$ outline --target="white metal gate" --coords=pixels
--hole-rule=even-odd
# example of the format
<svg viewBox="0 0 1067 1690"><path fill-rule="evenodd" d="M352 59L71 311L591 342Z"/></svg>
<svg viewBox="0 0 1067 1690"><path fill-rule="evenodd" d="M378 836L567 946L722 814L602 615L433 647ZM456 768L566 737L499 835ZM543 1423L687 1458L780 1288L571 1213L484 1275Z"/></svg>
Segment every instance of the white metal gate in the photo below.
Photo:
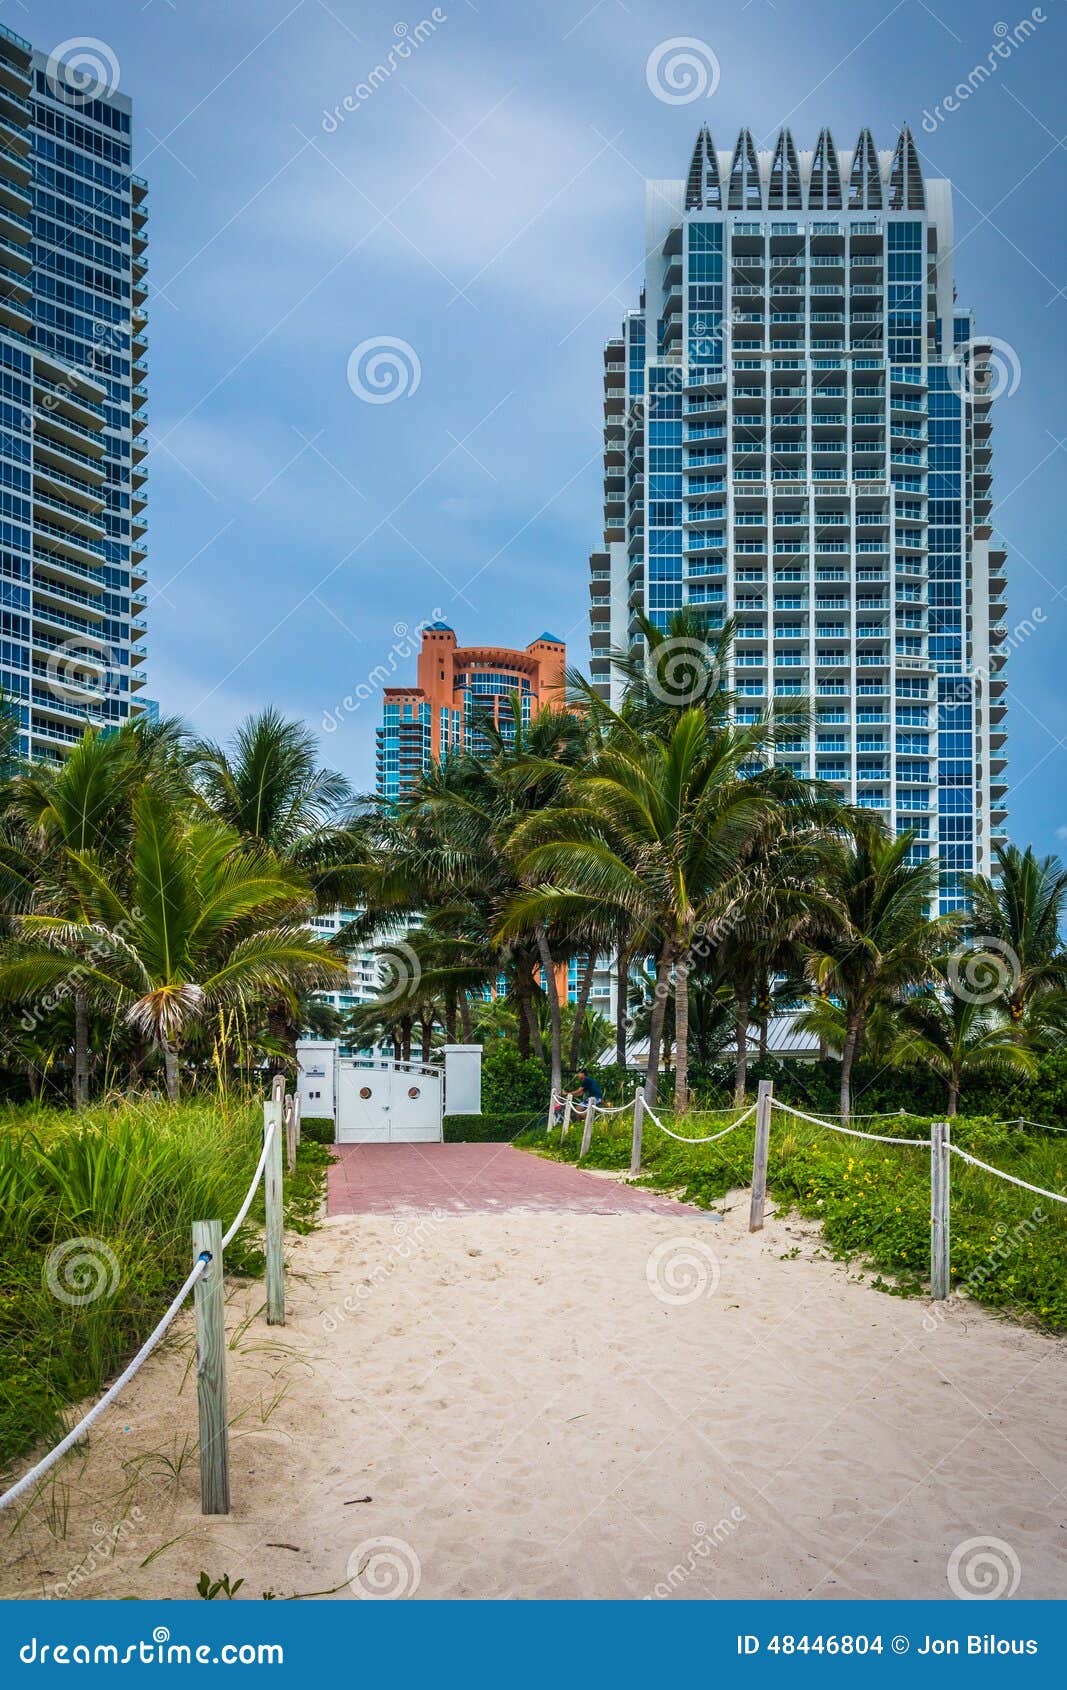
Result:
<svg viewBox="0 0 1067 1690"><path fill-rule="evenodd" d="M440 1068L415 1062L396 1062L383 1058L341 1059L338 1065L336 1107L336 1140L340 1143L373 1142L440 1142L442 1138L442 1073Z"/></svg>

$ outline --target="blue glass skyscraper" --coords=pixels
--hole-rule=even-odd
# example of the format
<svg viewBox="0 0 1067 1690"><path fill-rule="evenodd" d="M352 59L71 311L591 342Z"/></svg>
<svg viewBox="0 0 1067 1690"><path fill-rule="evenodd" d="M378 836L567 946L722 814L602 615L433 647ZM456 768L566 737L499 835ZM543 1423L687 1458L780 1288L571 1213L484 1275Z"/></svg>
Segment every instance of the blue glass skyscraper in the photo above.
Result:
<svg viewBox="0 0 1067 1690"><path fill-rule="evenodd" d="M62 758L87 724L115 726L139 710L134 696L143 685L146 529L145 413L147 185L131 172L130 102L108 83L40 53L9 29L0 28L0 512L0 683L19 723L19 749L33 758Z"/></svg>
<svg viewBox="0 0 1067 1690"><path fill-rule="evenodd" d="M687 179L646 184L646 288L605 355L605 543L591 558L592 674L605 697L612 691L608 649L640 647L639 611L662 628L680 607L702 607L713 626L732 616L737 627L729 678L743 720L772 704L804 699L812 721L771 754L798 774L832 782L851 803L883 814L891 831L914 832L913 859L940 861L942 909L962 905L962 873L988 870L1005 821L1004 554L991 548L991 351L955 298L951 185L924 178L910 132L881 153L866 129L852 152L839 152L825 128L812 151L798 151L788 130L764 153L743 130L732 151L718 152L706 127L698 138Z"/></svg>

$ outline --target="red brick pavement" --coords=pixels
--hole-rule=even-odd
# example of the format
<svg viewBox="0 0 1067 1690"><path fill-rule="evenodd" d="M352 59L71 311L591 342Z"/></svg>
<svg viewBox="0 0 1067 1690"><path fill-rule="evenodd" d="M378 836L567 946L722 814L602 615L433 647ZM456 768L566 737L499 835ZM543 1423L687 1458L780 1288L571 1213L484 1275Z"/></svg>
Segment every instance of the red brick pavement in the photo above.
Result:
<svg viewBox="0 0 1067 1690"><path fill-rule="evenodd" d="M684 1207L672 1199L621 1185L614 1181L502 1144L356 1144L334 1146L336 1159L329 1170L328 1214L387 1213L408 1209L454 1212L546 1211L603 1214L640 1212L677 1215Z"/></svg>

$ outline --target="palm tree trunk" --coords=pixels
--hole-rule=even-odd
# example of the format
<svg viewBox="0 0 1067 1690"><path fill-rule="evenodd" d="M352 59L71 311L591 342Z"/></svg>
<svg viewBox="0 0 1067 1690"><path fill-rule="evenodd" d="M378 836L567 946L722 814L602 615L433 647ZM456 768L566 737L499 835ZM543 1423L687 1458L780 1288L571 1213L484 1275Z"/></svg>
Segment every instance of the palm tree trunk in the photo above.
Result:
<svg viewBox="0 0 1067 1690"><path fill-rule="evenodd" d="M457 995L454 987L448 987L445 994L445 1031L447 1043L456 1043L457 1017Z"/></svg>
<svg viewBox="0 0 1067 1690"><path fill-rule="evenodd" d="M735 991L735 1076L734 1099L736 1105L744 1102L747 1084L748 1031L750 1003L750 994L747 985Z"/></svg>
<svg viewBox="0 0 1067 1690"><path fill-rule="evenodd" d="M285 1073L296 1068L296 1031L292 1023L288 1006L281 1000L270 1005L268 1012L268 1028L271 1039L283 1047L284 1054L272 1054L269 1063L270 1073Z"/></svg>
<svg viewBox="0 0 1067 1690"><path fill-rule="evenodd" d="M171 1041L164 1041L162 1047L163 1052L166 1087L169 1101L175 1104L179 1099L179 1068L177 1050Z"/></svg>
<svg viewBox="0 0 1067 1690"><path fill-rule="evenodd" d="M645 1089L645 1102L655 1104L657 1098L661 1045L672 961L671 951L667 947L657 960L657 976L649 1028L649 1050Z"/></svg>
<svg viewBox="0 0 1067 1690"><path fill-rule="evenodd" d="M411 1055L413 1021L411 1015L406 1015L401 1018L402 1060L406 1062L410 1061Z"/></svg>
<svg viewBox="0 0 1067 1690"><path fill-rule="evenodd" d="M88 999L84 988L75 988L74 999L75 1033L73 1098L75 1110L85 1109L88 1102L88 1042L89 1026Z"/></svg>
<svg viewBox="0 0 1067 1690"><path fill-rule="evenodd" d="M615 1021L616 1062L620 1069L625 1070L628 1050L628 1011L627 996L629 956L626 946L620 939L616 962L616 996Z"/></svg>
<svg viewBox="0 0 1067 1690"><path fill-rule="evenodd" d="M424 1064L430 1064L433 1018L432 1013L429 1017L423 1016L421 1020L421 1059Z"/></svg>
<svg viewBox="0 0 1067 1690"><path fill-rule="evenodd" d="M674 1106L676 1114L686 1113L688 1103L688 1036L689 1014L689 966L687 960L683 960L675 970L675 1087Z"/></svg>
<svg viewBox="0 0 1067 1690"><path fill-rule="evenodd" d="M539 922L535 930L539 956L541 960L544 987L548 1000L551 1034L551 1089L557 1096L562 1090L562 1032L560 999L553 960L544 925Z"/></svg>
<svg viewBox="0 0 1067 1690"><path fill-rule="evenodd" d="M852 1011L848 1017L842 1054L840 1088L840 1114L843 1120L847 1121L850 1115L851 1101L851 1079L854 1062L858 1050L862 1027L862 1011Z"/></svg>
<svg viewBox="0 0 1067 1690"><path fill-rule="evenodd" d="M760 981L757 998L758 1022L758 1058L759 1062L765 1062L768 1054L768 1037L770 1006L770 991L768 982L765 975Z"/></svg>
<svg viewBox="0 0 1067 1690"><path fill-rule="evenodd" d="M460 1021L463 1033L464 1042L471 1043L472 1030L469 1001L465 990L459 996L458 1002Z"/></svg>
<svg viewBox="0 0 1067 1690"><path fill-rule="evenodd" d="M574 1070L577 1066L579 1061L584 1019L587 1010L595 973L596 951L590 950L580 978L574 1023L572 1031L568 1056L569 1069Z"/></svg>
<svg viewBox="0 0 1067 1690"><path fill-rule="evenodd" d="M949 1077L947 1113L949 1118L955 1117L957 1113L960 1089L961 1077L959 1065L954 1064L951 1069Z"/></svg>

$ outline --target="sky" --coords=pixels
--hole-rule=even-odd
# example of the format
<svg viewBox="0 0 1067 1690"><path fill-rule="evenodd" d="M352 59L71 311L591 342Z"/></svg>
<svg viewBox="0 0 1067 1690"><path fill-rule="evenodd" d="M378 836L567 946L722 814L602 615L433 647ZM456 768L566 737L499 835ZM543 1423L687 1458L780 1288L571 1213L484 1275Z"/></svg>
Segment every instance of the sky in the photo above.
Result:
<svg viewBox="0 0 1067 1690"><path fill-rule="evenodd" d="M46 51L88 37L134 103L134 168L150 180L149 694L202 732L225 738L244 715L271 702L320 733L323 760L370 790L382 684L413 679L417 624L444 616L463 643L526 644L546 629L567 639L573 661L587 663L588 553L602 542L602 349L641 288L645 177L683 177L701 123L724 150L746 124L765 147L787 121L801 149L828 123L843 150L867 124L882 149L910 122L927 172L954 181L958 297L1006 347L1007 391L994 407L995 525L1009 556L1009 832L1046 850L1067 849L1063 688L1067 619L1062 510L1067 434L1062 402L1067 306L1062 78L1067 56L1065 1L981 0L748 0L730 7L617 0L446 0L355 4L345 0L0 0L0 21ZM699 87L664 87L653 67L681 37L695 42ZM992 55L997 69L960 101L952 91ZM1008 33L1025 17L1035 27L1014 47Z"/></svg>

